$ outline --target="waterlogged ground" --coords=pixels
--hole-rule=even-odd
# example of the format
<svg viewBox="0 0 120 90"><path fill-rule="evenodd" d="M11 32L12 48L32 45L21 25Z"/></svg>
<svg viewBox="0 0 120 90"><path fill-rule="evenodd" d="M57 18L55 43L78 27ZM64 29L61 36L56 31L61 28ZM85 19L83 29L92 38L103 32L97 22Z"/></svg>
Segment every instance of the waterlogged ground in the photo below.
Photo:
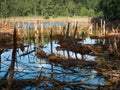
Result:
<svg viewBox="0 0 120 90"><path fill-rule="evenodd" d="M120 52L119 41L119 33L112 35L108 35L108 39L104 38L104 36L99 37L100 32L97 27L90 30L88 19L85 19L88 21L83 22L83 19L78 19L81 21L76 22L76 20L67 20L62 19L57 21L53 20L46 20L42 21L37 18L35 20L25 19L21 19L17 20L7 20L0 25L2 25L0 33L0 85L0 89L4 90L12 88L14 90L81 90L92 89L107 90L112 89L110 90L115 90L119 89L120 79L120 57L119 50ZM17 35L17 40L21 40L17 42L17 50L14 46L13 50L13 31L18 30ZM113 39L114 35L117 37L117 43ZM93 35L89 34L89 33L93 33ZM110 39L110 42L106 41ZM16 26L16 29L13 27ZM12 77L13 72L14 76ZM6 23L8 23L9 27ZM88 34L90 38L87 36ZM16 53L16 57L14 57L15 55ZM15 66L13 65L15 62ZM56 35L57 37L53 36Z"/></svg>
<svg viewBox="0 0 120 90"><path fill-rule="evenodd" d="M54 86L53 81L51 80L39 82L38 86L31 86L27 85L21 89L27 90L25 89L28 89L35 90L36 88L44 90L45 89L54 89L61 90L65 89L66 90L86 88L97 89L99 85L100 86L104 85L104 78L97 76L97 71L93 70L95 69L91 67L78 68L80 67L71 67L67 68L61 67L63 66L59 64L57 65L49 62L45 59L37 58L36 54L37 52L38 51L43 50L45 51L47 55L51 54L51 44L49 41L49 37L45 35L44 37L43 35L43 42L39 41L34 42L31 40L30 42L30 39L24 41L24 43L20 44L24 47L20 48L17 48L17 55L16 59L14 75L14 79L18 79L22 80L29 79L38 79L40 75L41 76L56 80L57 81L64 83L63 85ZM0 68L0 80L4 76L10 66L12 55L12 49L9 49L1 48L1 56L0 61L1 59ZM57 51L56 48L59 45L57 41L52 41L53 53L58 54L65 55L63 56L68 57L67 52L68 51ZM95 56L85 55L84 56L85 60L90 61L94 61L96 57ZM84 43L88 44L95 43L95 40L92 40L92 41L88 38L87 37L84 41ZM75 58L75 54L74 52L70 52L70 56L71 58ZM79 54L77 54L77 55L80 61L81 58L81 55ZM69 84L66 84L67 83ZM17 87L16 88L17 90Z"/></svg>

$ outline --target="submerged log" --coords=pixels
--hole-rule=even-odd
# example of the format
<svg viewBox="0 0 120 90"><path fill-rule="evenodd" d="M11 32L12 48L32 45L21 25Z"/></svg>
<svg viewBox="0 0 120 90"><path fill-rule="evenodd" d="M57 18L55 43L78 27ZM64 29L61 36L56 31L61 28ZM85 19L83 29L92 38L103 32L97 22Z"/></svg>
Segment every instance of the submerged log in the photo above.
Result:
<svg viewBox="0 0 120 90"><path fill-rule="evenodd" d="M92 61L84 61L84 62L81 60L77 60L73 58L70 58L70 59L65 56L58 54L51 54L49 55L48 55L46 59L47 59L47 61L55 64L59 64L62 65L63 68L78 67L83 67L90 66L94 67L96 64L96 62Z"/></svg>
<svg viewBox="0 0 120 90"><path fill-rule="evenodd" d="M32 50L32 51L27 52L20 55L19 56L19 57L28 55L29 54L35 51L36 50Z"/></svg>
<svg viewBox="0 0 120 90"><path fill-rule="evenodd" d="M78 88L90 89L88 88L92 86L96 87L100 86L98 87L103 87L103 85L94 84L88 83L84 81L80 80L71 81L67 82L69 81L65 81L63 82L58 80L43 76L39 76L36 80L36 78L24 79L13 79L12 83L14 83L14 85L12 85L12 90L16 89L19 90L25 89L27 87L31 86L32 87L36 87L36 85L42 84L43 86L44 87L40 87L37 89L45 89L44 86L45 83L45 87L46 86L45 82L46 83L50 84L49 83L53 86L51 87L47 86L46 88L51 90L51 89L55 90L59 90L61 86L63 88L65 88L67 87L68 88L72 87L73 88L79 87ZM4 84L0 85L0 89L6 89L6 86L7 80L4 80ZM51 74L53 74L52 72ZM87 85L88 87L86 87Z"/></svg>
<svg viewBox="0 0 120 90"><path fill-rule="evenodd" d="M39 50L36 54L37 57L40 58L47 58L47 57L46 53L42 50Z"/></svg>
<svg viewBox="0 0 120 90"><path fill-rule="evenodd" d="M5 32L0 32L0 43L6 43L13 42L13 33ZM19 41L23 41L23 37L19 35L21 34L17 33L17 32L16 30L17 38L16 40Z"/></svg>
<svg viewBox="0 0 120 90"><path fill-rule="evenodd" d="M60 42L59 41L60 47L57 47L57 50L60 50L60 48L64 50L72 51L76 53L79 53L83 55L85 54L89 54L91 51L91 50L88 46L83 44L79 44L77 43L78 41L74 39L68 39L64 40Z"/></svg>
<svg viewBox="0 0 120 90"><path fill-rule="evenodd" d="M0 43L8 43L13 41L13 35L9 33L1 33L0 31Z"/></svg>
<svg viewBox="0 0 120 90"><path fill-rule="evenodd" d="M101 40L105 39L105 35L96 35L90 34L89 33L90 39L103 39Z"/></svg>
<svg viewBox="0 0 120 90"><path fill-rule="evenodd" d="M115 40L113 39L120 40L120 33L111 33L107 35L106 34L106 38L110 40Z"/></svg>
<svg viewBox="0 0 120 90"><path fill-rule="evenodd" d="M59 54L53 54L55 53L51 54L47 56L47 60L51 61L55 62L54 61L58 62L63 61L68 59L64 56Z"/></svg>

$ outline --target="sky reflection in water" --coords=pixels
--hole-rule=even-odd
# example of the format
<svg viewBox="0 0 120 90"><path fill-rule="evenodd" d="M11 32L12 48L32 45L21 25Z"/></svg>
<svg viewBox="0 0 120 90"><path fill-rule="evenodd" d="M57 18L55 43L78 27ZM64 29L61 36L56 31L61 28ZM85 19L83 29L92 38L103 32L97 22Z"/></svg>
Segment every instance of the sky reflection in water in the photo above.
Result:
<svg viewBox="0 0 120 90"><path fill-rule="evenodd" d="M104 85L104 78L103 78L96 76L97 71L94 71L94 69L84 68L70 67L69 69L65 69L63 68L59 65L55 65L48 63L45 59L41 59L36 57L36 52L33 52L29 54L24 56L19 56L22 54L29 51L34 50L35 47L38 47L33 44L32 43L29 47L25 47L24 51L22 51L19 49L17 49L17 61L15 65L15 78L21 79L38 78L39 74L40 76L40 71L42 67L42 76L51 77L55 79L63 82L64 81L68 82L71 81L84 81L93 84L99 84ZM12 55L12 51L11 49L1 54L1 65L0 74L0 78L2 78L5 73L8 69L11 61ZM54 40L53 42L53 52L59 54L63 54L63 51L58 51L57 52L56 47L59 46ZM48 56L51 53L50 48L50 43L48 43L43 46L47 46L46 47L42 49L47 53ZM83 42L87 44L95 43L95 41L93 39L92 42L89 38L85 38L87 39ZM95 60L95 56L93 57L94 56L85 55L85 59L88 60ZM76 73L68 74L66 74L71 72L71 68L72 69L78 72ZM72 52L70 52L70 56L73 58L75 58L75 54ZM55 72L57 74L48 74L51 72ZM79 54L77 55L80 60L81 56L81 55ZM65 50L65 56L67 56L67 52Z"/></svg>

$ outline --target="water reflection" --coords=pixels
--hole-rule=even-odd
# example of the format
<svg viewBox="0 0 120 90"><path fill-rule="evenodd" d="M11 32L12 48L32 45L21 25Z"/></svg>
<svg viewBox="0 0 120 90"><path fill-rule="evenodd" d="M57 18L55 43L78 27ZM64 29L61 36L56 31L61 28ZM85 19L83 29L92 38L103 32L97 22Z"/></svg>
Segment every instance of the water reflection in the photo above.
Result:
<svg viewBox="0 0 120 90"><path fill-rule="evenodd" d="M34 40L29 37L23 42L25 43L20 44L16 51L16 60L14 70L14 78L22 81L23 80L28 80L30 81L31 79L36 80L40 83L36 86L35 84L34 87L31 86L31 88L38 88L40 89L42 85L42 87L48 89L53 88L53 89L57 88L66 89L70 90L71 88L74 89L87 88L91 88L95 89L99 86L97 85L104 85L104 79L100 77L97 76L97 72L93 70L95 69L94 68L87 66L89 67L77 67L69 66L69 68L64 66L64 67L60 64L56 64L49 62L44 58L38 58L36 55L37 51L41 50L45 51L47 55L49 55L53 53L58 54L60 54L66 57L67 58L75 58L76 60L76 54L78 59L81 59L83 57L79 54L71 51L65 50L61 50L57 51L56 48L59 45L57 41L53 41L51 37L48 35L42 35L41 33L41 37ZM5 53L4 48L2 48L0 54L1 58L0 59L0 79L2 79L9 68L11 62L12 54L12 50L14 49L9 49ZM89 60L94 60L95 58L95 57L88 55L84 55L84 59ZM83 42L89 44L90 42L89 38L88 38ZM27 89L30 87L29 83L28 85L27 85L23 88ZM93 41L92 41L93 44L95 42ZM57 85L57 87L55 86L53 85ZM42 79L40 78L44 78L45 79ZM9 74L7 77L8 78ZM40 81L39 80L40 79Z"/></svg>

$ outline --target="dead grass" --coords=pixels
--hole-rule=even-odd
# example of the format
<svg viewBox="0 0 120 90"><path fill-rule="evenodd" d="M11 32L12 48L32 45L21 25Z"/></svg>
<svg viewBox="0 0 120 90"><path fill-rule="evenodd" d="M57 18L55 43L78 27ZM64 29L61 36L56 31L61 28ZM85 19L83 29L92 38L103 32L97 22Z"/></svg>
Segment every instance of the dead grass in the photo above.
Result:
<svg viewBox="0 0 120 90"><path fill-rule="evenodd" d="M88 24L90 22L90 18L88 17L61 17L53 18L45 19L42 17L13 17L9 18L4 18L2 19L1 17L0 21L3 22L1 21L6 21L10 22L8 21L17 22L36 22L34 23L41 22L80 22L82 24Z"/></svg>

